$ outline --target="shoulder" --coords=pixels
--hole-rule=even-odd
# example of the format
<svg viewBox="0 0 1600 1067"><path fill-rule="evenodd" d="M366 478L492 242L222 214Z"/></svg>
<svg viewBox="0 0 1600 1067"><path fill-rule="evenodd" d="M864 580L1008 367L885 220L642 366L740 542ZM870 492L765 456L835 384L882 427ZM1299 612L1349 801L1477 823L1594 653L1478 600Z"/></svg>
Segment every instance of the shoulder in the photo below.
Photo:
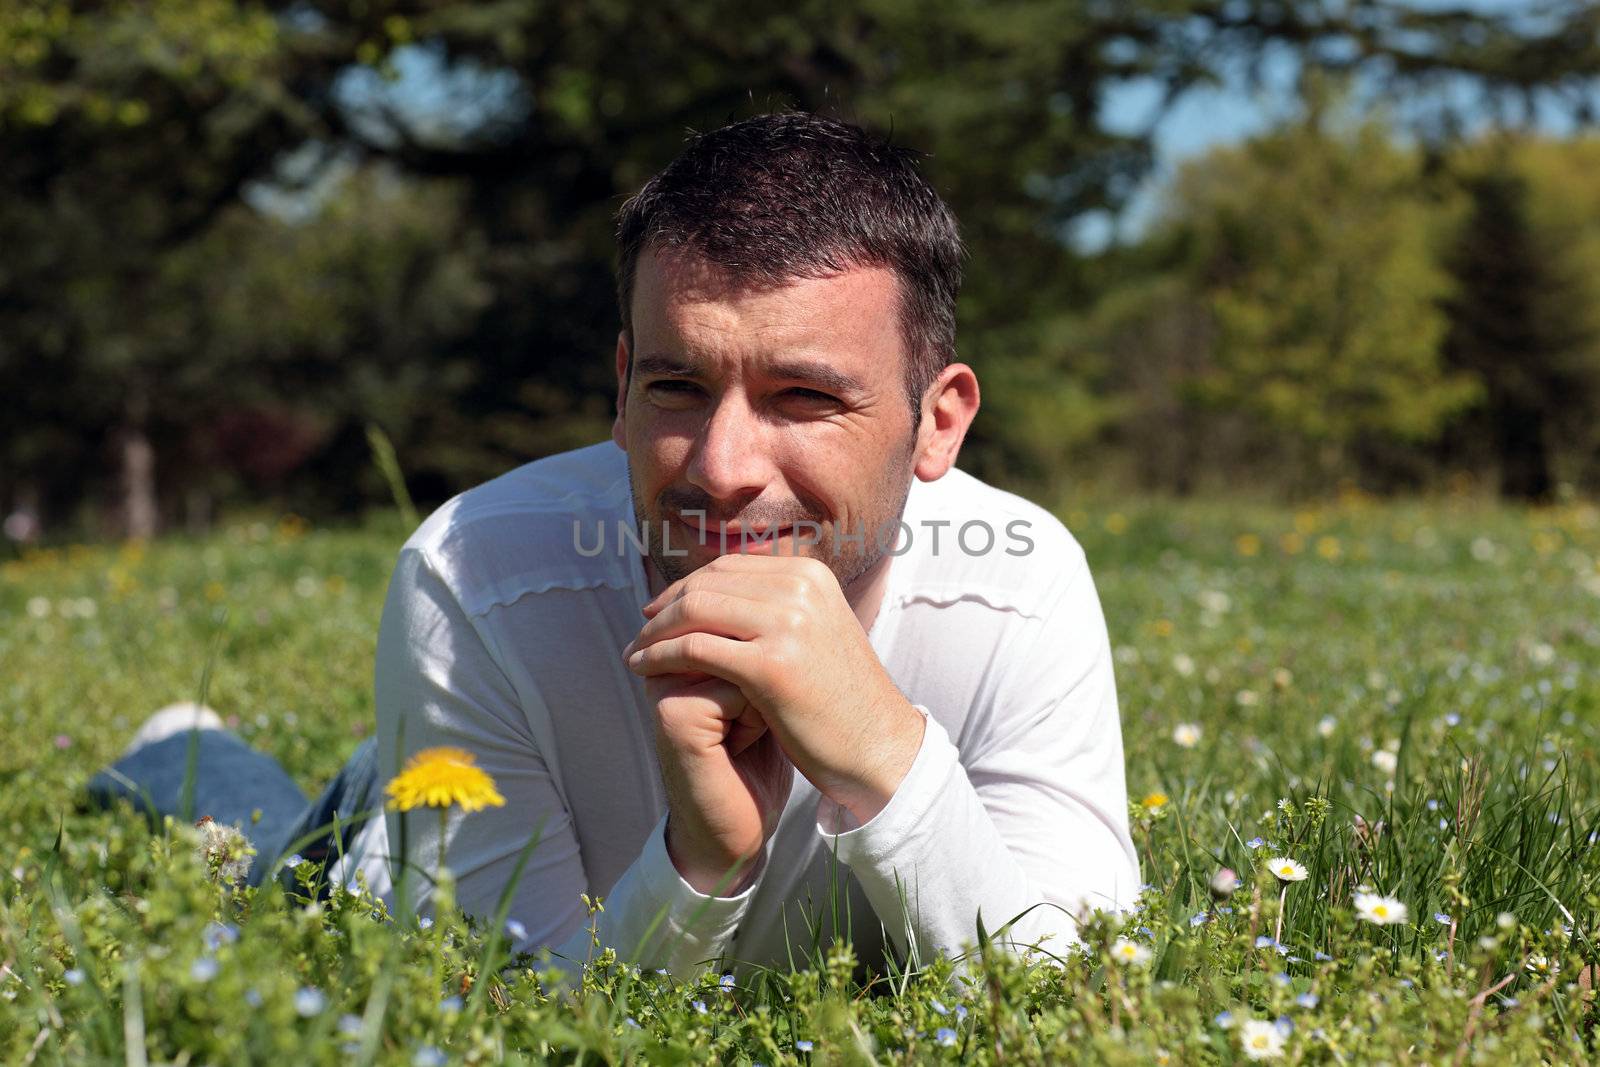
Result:
<svg viewBox="0 0 1600 1067"><path fill-rule="evenodd" d="M911 540L903 583L896 592L903 602L923 601L938 605L959 602L979 602L996 611L1031 617L1044 616L1078 577L1088 572L1084 551L1062 522L1046 508L1021 496L989 484L959 468L953 468L934 482L914 482L907 501L901 538Z"/></svg>
<svg viewBox="0 0 1600 1067"><path fill-rule="evenodd" d="M410 537L401 551L421 557L450 587L468 614L478 614L497 604L508 604L525 595L554 588L575 589L597 586L625 586L632 582L623 557L617 552L584 554L576 549L580 542L592 542L598 530L605 529L607 538L616 538L615 522L632 520L632 501L625 453L610 440L534 460L456 496L435 510Z"/></svg>

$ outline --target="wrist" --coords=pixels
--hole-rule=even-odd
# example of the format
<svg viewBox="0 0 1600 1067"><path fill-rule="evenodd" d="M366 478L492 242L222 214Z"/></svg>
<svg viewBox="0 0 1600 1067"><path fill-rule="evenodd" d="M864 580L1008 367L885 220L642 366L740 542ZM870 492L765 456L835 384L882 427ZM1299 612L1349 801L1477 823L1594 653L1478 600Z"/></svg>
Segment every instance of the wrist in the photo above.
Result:
<svg viewBox="0 0 1600 1067"><path fill-rule="evenodd" d="M727 897L738 896L750 887L759 875L764 849L752 855L731 855L720 849L697 846L692 834L682 833L669 809L664 832L664 842L669 859L681 878L698 893L708 896Z"/></svg>
<svg viewBox="0 0 1600 1067"><path fill-rule="evenodd" d="M921 748L926 726L926 717L919 709L902 699L900 713L893 718L894 728L886 732L882 744L876 750L876 758L859 779L830 791L830 798L851 813L859 826L867 823L886 807L911 769Z"/></svg>

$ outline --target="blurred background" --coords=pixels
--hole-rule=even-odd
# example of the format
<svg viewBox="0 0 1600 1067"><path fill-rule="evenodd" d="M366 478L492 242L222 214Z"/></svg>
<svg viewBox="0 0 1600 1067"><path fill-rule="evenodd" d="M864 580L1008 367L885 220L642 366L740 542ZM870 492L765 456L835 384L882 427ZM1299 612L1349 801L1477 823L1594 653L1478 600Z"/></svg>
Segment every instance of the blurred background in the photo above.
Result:
<svg viewBox="0 0 1600 1067"><path fill-rule="evenodd" d="M678 152L687 133L790 105L843 117L929 154L925 170L959 216L971 253L958 340L984 391L960 465L1017 491L1314 498L1335 493L1462 494L1544 503L1600 491L1600 27L1594 0L1048 0L789 0L777 14L747 2L582 0L0 0L0 545L192 530L256 510L333 520L392 502L394 469L422 507L535 457L605 439L611 417L615 334L612 225L617 206Z"/></svg>

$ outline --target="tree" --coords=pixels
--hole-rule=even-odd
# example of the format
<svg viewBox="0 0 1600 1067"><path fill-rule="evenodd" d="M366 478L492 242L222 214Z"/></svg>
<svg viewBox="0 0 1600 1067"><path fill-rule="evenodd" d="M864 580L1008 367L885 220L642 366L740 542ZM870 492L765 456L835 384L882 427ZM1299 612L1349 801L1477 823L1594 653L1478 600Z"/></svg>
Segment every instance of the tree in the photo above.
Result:
<svg viewBox="0 0 1600 1067"><path fill-rule="evenodd" d="M1550 499L1555 486L1555 460L1563 434L1588 434L1592 448L1594 422L1600 414L1600 322L1594 310L1597 293L1591 277L1580 272L1575 250L1583 228L1551 225L1558 217L1541 228L1533 218L1526 158L1518 164L1515 144L1491 144L1481 163L1471 164L1460 180L1471 199L1471 212L1460 230L1448 261L1457 289L1445 305L1451 321L1446 350L1452 364L1476 375L1484 383L1484 400L1458 431L1457 441L1490 441L1503 496L1534 501Z"/></svg>
<svg viewBox="0 0 1600 1067"><path fill-rule="evenodd" d="M448 479L473 480L515 461L604 435L614 329L611 225L616 204L677 151L683 133L784 104L838 113L932 152L928 171L963 219L974 256L961 311L965 356L995 372L966 456L979 473L1046 468L1057 461L1048 424L1097 419L1085 387L1043 388L1072 367L1072 313L1091 298L1094 283L1061 232L1088 211L1118 208L1151 165L1150 130L1111 131L1100 113L1110 87L1129 78L1151 78L1169 103L1235 64L1288 48L1308 66L1366 70L1390 88L1465 76L1499 99L1565 98L1578 111L1594 87L1596 13L1581 4L1554 5L1542 23L1458 7L1421 11L1400 3L1323 4L1317 0L1004 0L798 1L778 12L728 0L656 6L605 0L484 5L433 0L33 0L0 6L0 370L0 386L11 395L0 480L48 482L58 512L109 480L98 474L108 440L120 442L124 528L145 533L163 469L176 481L205 474L178 462L207 404L233 390L285 390L267 380L250 385L204 336L212 319L168 269L259 185L314 185L329 160L388 161L406 180L452 182L463 200L443 258L466 255L486 297L477 311L394 358L476 369L433 398L484 430L470 450L427 418L395 442L405 456L453 452ZM430 93L384 81L381 71L415 60L433 63Z"/></svg>
<svg viewBox="0 0 1600 1067"><path fill-rule="evenodd" d="M1204 409L1247 414L1255 423L1253 450L1271 447L1284 466L1319 484L1354 467L1354 450L1377 440L1428 442L1477 392L1471 376L1445 368L1439 352L1447 323L1439 307L1450 281L1436 263L1441 214L1426 191L1417 153L1395 146L1386 127L1370 120L1344 129L1314 113L1239 147L1218 150L1184 168L1177 181L1158 241L1169 243L1191 291L1211 312L1211 348L1189 379L1188 391Z"/></svg>

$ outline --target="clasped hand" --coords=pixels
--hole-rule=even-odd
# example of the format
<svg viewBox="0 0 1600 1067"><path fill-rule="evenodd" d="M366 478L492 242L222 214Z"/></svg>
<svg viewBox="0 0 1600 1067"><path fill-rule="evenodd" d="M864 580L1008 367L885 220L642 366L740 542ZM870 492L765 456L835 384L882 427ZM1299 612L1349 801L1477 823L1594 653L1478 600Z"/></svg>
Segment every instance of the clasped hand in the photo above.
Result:
<svg viewBox="0 0 1600 1067"><path fill-rule="evenodd" d="M894 686L830 568L810 557L737 554L723 555L667 587L643 609L648 622L622 652L629 668L643 677L657 712L657 747L668 796L668 851L681 874L700 892L736 893L757 873L754 865L786 804L795 770L863 823L875 816L893 795L920 748L924 718Z"/></svg>

